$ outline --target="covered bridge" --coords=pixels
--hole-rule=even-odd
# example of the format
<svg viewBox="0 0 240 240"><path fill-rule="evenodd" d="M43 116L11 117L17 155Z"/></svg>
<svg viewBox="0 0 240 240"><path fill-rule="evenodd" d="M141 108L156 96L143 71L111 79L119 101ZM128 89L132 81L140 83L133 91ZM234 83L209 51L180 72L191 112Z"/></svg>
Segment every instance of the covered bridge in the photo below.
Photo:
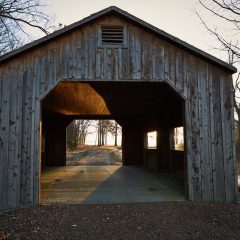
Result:
<svg viewBox="0 0 240 240"><path fill-rule="evenodd" d="M233 96L232 81L232 74L236 72L235 68L220 60L186 43L116 7L109 7L82 20L5 55L0 58L0 211L39 203L39 188L41 165L60 166L65 164L66 137L65 132L66 127L74 118L97 119L115 119L123 128L123 165L141 165L158 169L169 169L176 165L174 161L179 160L185 183L186 199L194 201L213 202L237 202L237 186L235 168ZM179 157L171 153L171 129L183 125L185 138L184 151ZM158 133L156 149L150 153L146 149L146 133L155 129Z"/></svg>

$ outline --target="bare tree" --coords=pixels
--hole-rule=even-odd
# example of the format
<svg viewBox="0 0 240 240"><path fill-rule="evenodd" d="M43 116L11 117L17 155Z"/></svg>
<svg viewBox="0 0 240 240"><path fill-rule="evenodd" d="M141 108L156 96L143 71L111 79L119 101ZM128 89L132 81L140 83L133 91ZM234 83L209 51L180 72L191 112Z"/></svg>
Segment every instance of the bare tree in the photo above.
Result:
<svg viewBox="0 0 240 240"><path fill-rule="evenodd" d="M31 37L29 33L32 29L36 29L44 33L44 34L48 34L48 30L50 30L50 17L43 11L44 7L40 0L0 0L0 55L12 50L22 45L25 41Z"/></svg>
<svg viewBox="0 0 240 240"><path fill-rule="evenodd" d="M98 136L97 134L98 138L97 137L98 141L98 146L102 146L105 145L106 133L106 129L104 121L106 120L98 120L97 125L97 130Z"/></svg>
<svg viewBox="0 0 240 240"><path fill-rule="evenodd" d="M109 123L111 123L109 127L109 130L108 130L114 138L114 145L117 146L117 140L119 133L120 135L121 129L121 128L116 121L113 120Z"/></svg>
<svg viewBox="0 0 240 240"><path fill-rule="evenodd" d="M76 149L78 146L79 145L85 145L87 135L89 134L89 127L91 126L92 122L91 120L84 120L80 119L82 120L74 120L67 128L67 147L72 150Z"/></svg>
<svg viewBox="0 0 240 240"><path fill-rule="evenodd" d="M240 0L198 0L203 9L205 10L219 23L218 26L214 25L215 26L209 26L208 21L202 17L200 12L197 9L196 12L205 28L219 41L220 45L218 49L222 51L227 52L227 56L229 56L228 60L230 64L234 64L239 63L240 59L240 48L239 44L240 26Z"/></svg>
<svg viewBox="0 0 240 240"><path fill-rule="evenodd" d="M110 130L112 124L111 120L98 120L97 124L98 142L98 146L108 145L107 144L107 134Z"/></svg>
<svg viewBox="0 0 240 240"><path fill-rule="evenodd" d="M83 145L85 145L87 135L90 133L89 130L89 129L92 124L92 120L77 120L79 124L78 125L79 129L78 144Z"/></svg>
<svg viewBox="0 0 240 240"><path fill-rule="evenodd" d="M76 149L78 145L79 129L79 122L75 120L67 127L66 131L67 139L67 148L73 150L75 150Z"/></svg>

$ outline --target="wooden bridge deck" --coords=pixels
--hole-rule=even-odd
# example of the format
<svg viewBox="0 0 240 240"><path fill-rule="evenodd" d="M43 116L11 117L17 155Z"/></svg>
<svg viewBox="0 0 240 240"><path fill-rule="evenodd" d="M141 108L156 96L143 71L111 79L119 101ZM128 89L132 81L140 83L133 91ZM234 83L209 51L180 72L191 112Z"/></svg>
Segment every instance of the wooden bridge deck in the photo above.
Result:
<svg viewBox="0 0 240 240"><path fill-rule="evenodd" d="M108 203L151 202L185 200L184 193L183 182L169 176L138 167L122 166L82 166L78 167L67 167L49 168L42 174L41 181L41 203L63 202L66 203Z"/></svg>

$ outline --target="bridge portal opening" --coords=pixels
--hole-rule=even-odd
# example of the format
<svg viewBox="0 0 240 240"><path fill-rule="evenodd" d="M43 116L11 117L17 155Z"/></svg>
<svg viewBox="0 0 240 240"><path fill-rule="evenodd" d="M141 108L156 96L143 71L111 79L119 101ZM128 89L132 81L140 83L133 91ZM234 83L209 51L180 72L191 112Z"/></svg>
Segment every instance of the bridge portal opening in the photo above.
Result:
<svg viewBox="0 0 240 240"><path fill-rule="evenodd" d="M66 166L122 166L122 153L121 138L122 140L121 131L121 126L114 120L107 119L101 120L79 119L75 119L67 126L66 131Z"/></svg>
<svg viewBox="0 0 240 240"><path fill-rule="evenodd" d="M100 120L115 120L121 127L122 135L121 139L122 155L122 163L123 167L120 169L108 169L108 173L112 173L106 179L121 180L121 178L124 183L123 176L127 176L125 172L121 172L125 166L133 166L139 169L147 169L154 174L161 175L159 181L159 186L149 187L149 183L142 183L144 189L158 193L168 188L173 190L184 198L187 194L187 178L186 173L187 161L185 153L184 138L185 124L184 120L185 106L185 101L167 83L133 82L107 82L103 81L95 82L79 82L65 81L58 84L42 101L42 151L41 164L43 169L47 167L59 167L66 166L66 148L67 144L66 129L74 119L91 120L95 121ZM176 131L180 126L182 130L183 142L181 150L172 147L176 137ZM134 176L133 180L128 180L128 187L134 182ZM175 200L168 198L164 200ZM133 177L135 173L130 173ZM150 178L145 175L145 179ZM124 186L120 191L124 190ZM107 181L104 176L104 181ZM152 199L156 200L154 196Z"/></svg>

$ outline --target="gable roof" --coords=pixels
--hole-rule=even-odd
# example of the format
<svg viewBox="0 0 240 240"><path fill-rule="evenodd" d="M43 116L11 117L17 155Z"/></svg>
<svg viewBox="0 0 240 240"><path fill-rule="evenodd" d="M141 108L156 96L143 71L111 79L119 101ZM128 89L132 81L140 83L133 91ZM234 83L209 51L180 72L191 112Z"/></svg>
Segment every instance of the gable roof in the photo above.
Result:
<svg viewBox="0 0 240 240"><path fill-rule="evenodd" d="M64 28L54 32L44 37L23 46L19 48L0 57L0 63L2 63L21 54L50 41L60 36L72 31L77 28L82 26L98 18L108 14L113 13L122 16L126 18L130 21L149 31L166 40L181 48L185 49L193 54L218 65L229 71L231 73L236 73L238 69L217 58L193 46L188 43L183 41L180 39L173 36L162 30L161 30L154 26L142 20L115 6L111 6L87 17Z"/></svg>

